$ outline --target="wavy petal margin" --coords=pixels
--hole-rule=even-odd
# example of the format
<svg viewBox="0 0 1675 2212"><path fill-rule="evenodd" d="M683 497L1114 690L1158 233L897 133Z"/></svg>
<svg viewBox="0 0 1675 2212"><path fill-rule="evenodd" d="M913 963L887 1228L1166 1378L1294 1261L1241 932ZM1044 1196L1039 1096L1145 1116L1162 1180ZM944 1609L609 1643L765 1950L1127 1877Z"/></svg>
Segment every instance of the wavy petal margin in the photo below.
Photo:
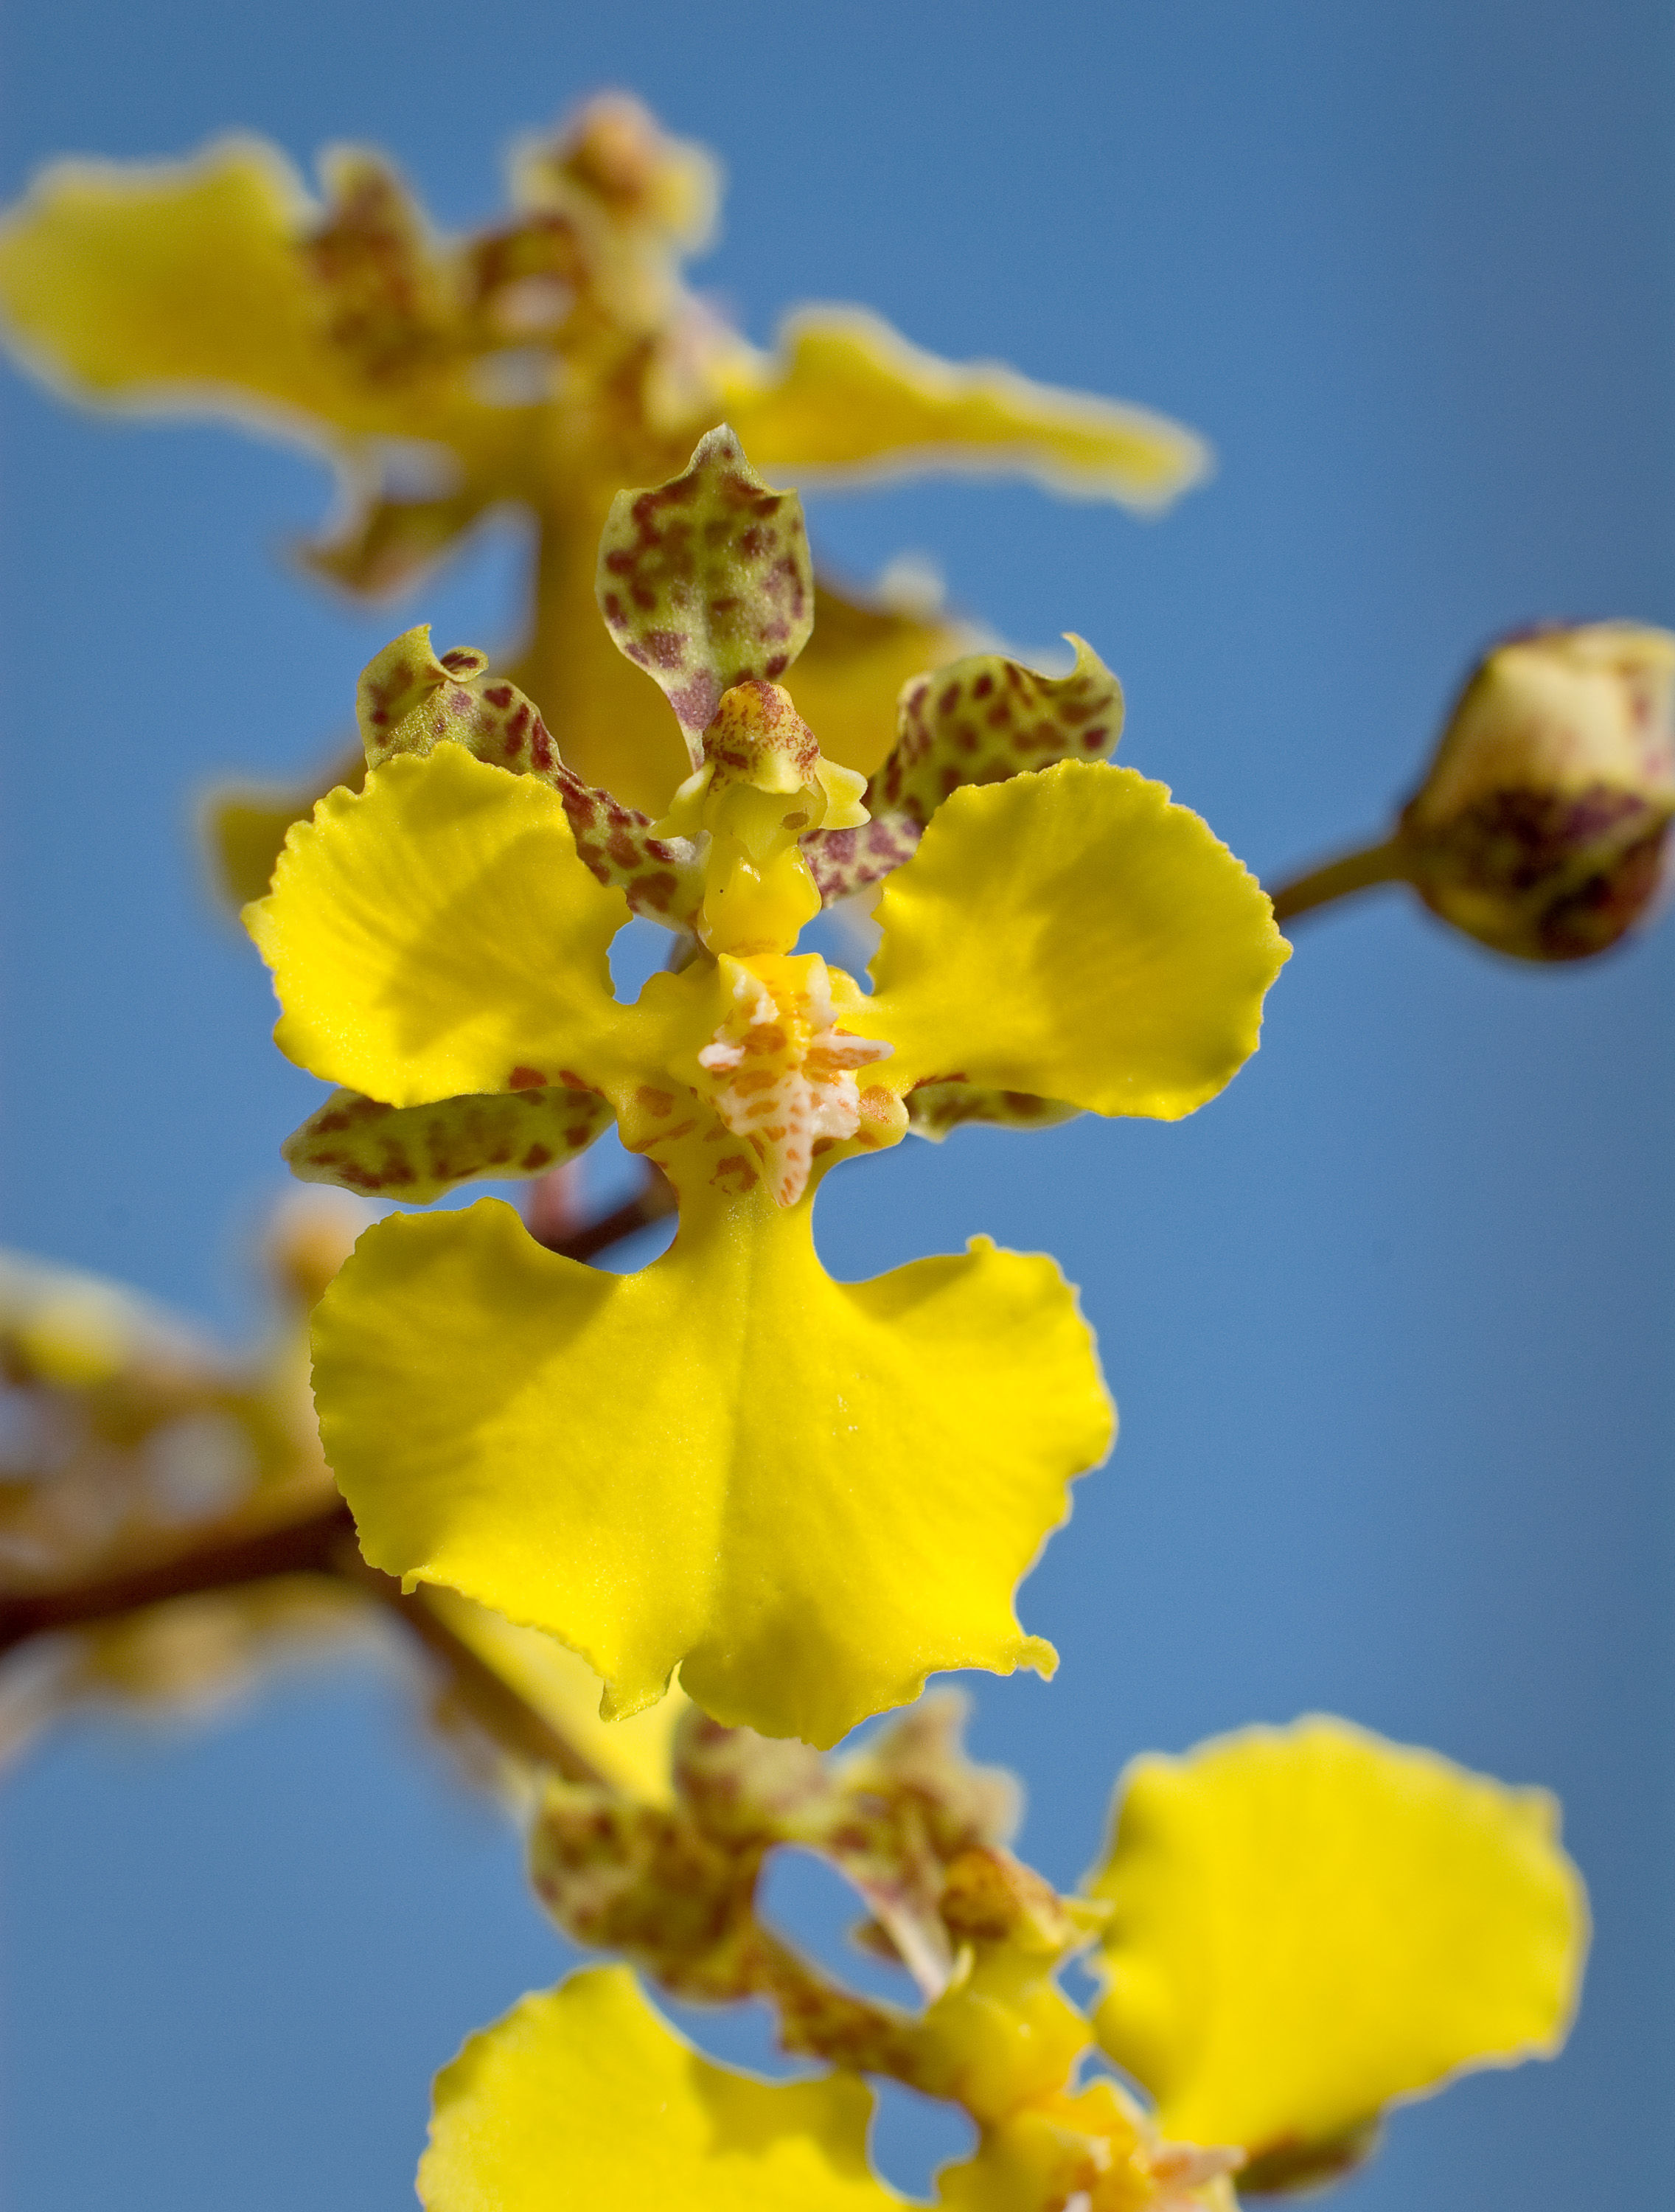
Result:
<svg viewBox="0 0 1675 2212"><path fill-rule="evenodd" d="M936 809L960 787L999 782L1067 758L1108 759L1121 736L1125 706L1120 683L1083 640L1071 635L1077 665L1065 678L1049 678L1000 654L973 655L918 677L904 686L897 703L898 742L868 784L865 800L871 819L859 829L815 832L803 841L803 850L826 902L847 896L896 867L911 854Z"/></svg>
<svg viewBox="0 0 1675 2212"><path fill-rule="evenodd" d="M883 2212L904 2202L871 2173L865 2148L873 2098L854 2076L838 2075L798 2082L768 2082L712 2063L690 2047L649 2007L626 1967L583 1971L553 1991L526 1996L501 2022L473 2037L437 2080L429 2145L418 2170L418 2194L428 2212L551 2212L558 2205L638 2212Z"/></svg>
<svg viewBox="0 0 1675 2212"><path fill-rule="evenodd" d="M1394 2100L1425 2094L1462 2069L1554 2055L1564 2039L1577 1998L1589 1925L1582 1880L1559 1845L1557 1806L1544 1790L1510 1789L1427 1751L1397 1746L1340 1721L1316 1716L1284 1729L1254 1729L1206 1743L1181 1759L1142 1758L1124 1776L1111 1852L1090 1887L1116 1908L1103 1955L1111 1985L1095 2017L1104 2047L1155 2094L1166 2135L1246 2146L1256 2171L1326 2172L1367 2148L1379 2112Z"/></svg>
<svg viewBox="0 0 1675 2212"><path fill-rule="evenodd" d="M881 318L864 308L825 307L803 309L782 326L779 360L742 364L727 399L728 415L743 441L765 466L792 466L808 481L827 471L865 477L940 471L961 474L1024 476L1065 496L1110 500L1144 513L1159 511L1210 472L1210 450L1192 431L1149 410L1039 384L998 363L951 364L910 343Z"/></svg>
<svg viewBox="0 0 1675 2212"><path fill-rule="evenodd" d="M288 836L269 896L244 910L246 925L270 969L283 1012L274 1035L285 1055L324 1079L398 1107L549 1084L596 1088L622 1012L612 996L608 947L629 915L623 893L599 884L580 860L561 795L542 781L486 765L451 743L424 757L400 755L369 773L361 793L334 790Z"/></svg>
<svg viewBox="0 0 1675 2212"><path fill-rule="evenodd" d="M781 1212L761 1189L690 1203L671 1251L640 1274L616 1277L545 1252L498 1200L441 1216L398 1216L370 1230L315 1313L315 1376L325 1443L371 1562L406 1578L442 1583L572 1644L605 1680L604 1711L628 1714L661 1697L677 1666L687 1692L717 1719L826 1746L871 1714L913 1698L931 1672L961 1667L1052 1669L1052 1649L1018 1627L1012 1592L1066 1509L1069 1480L1104 1456L1113 1425L1089 1334L1054 1263L976 1243L965 1255L924 1260L859 1285L833 1283L813 1253L807 1204Z"/></svg>
<svg viewBox="0 0 1675 2212"><path fill-rule="evenodd" d="M913 856L888 878L877 914L883 941L871 969L876 990L850 1026L893 1041L892 1082L961 1083L1064 1102L1100 1113L1177 1120L1217 1095L1257 1047L1263 997L1289 953L1262 888L1195 813L1171 803L1167 787L1113 765L1068 762L992 786L959 789L936 811Z"/></svg>

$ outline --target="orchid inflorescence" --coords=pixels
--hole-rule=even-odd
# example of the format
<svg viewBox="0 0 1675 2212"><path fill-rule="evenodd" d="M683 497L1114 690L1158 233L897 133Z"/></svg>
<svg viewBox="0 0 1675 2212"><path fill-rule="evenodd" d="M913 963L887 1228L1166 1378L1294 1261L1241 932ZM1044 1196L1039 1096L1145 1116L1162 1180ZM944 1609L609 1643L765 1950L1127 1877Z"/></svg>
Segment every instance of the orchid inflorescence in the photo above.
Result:
<svg viewBox="0 0 1675 2212"><path fill-rule="evenodd" d="M679 264L708 229L713 170L617 99L519 155L509 221L467 241L440 241L380 156L334 154L318 208L270 149L234 141L170 171L55 170L0 234L0 296L25 347L89 392L276 419L332 454L348 508L313 568L366 594L408 584L497 507L526 508L538 532L528 635L509 663L408 628L360 676L357 756L322 788L222 799L217 863L275 979L282 1051L334 1088L283 1146L295 1176L386 1209L289 1212L274 1231L282 1321L248 1360L217 1353L115 1287L18 1262L0 1270L3 1396L27 1445L0 1496L0 1645L58 1635L54 1668L9 1677L9 1738L77 1698L204 1695L273 1646L395 1623L441 1672L448 1737L528 1821L534 1890L572 1942L616 1959L519 2003L441 2071L418 2189L431 2212L535 2212L555 2201L857 2212L903 2202L868 2165L869 2077L901 2083L968 2116L973 2146L937 2178L950 2212L1180 2212L1332 2179L1369 2154L1387 2109L1474 2068L1557 2052L1578 2001L1588 1913L1551 1802L1320 1716L1132 1763L1083 1890L1065 1896L1012 1855L1017 1790L963 1751L961 1703L932 1674L1057 1664L1015 1614L1016 1590L1114 1431L1092 1334L1054 1261L983 1238L857 1285L831 1279L814 1243L816 1194L846 1163L976 1121L1026 1132L1081 1113L1174 1121L1214 1098L1256 1048L1264 997L1290 951L1275 921L1379 881L1408 880L1438 915L1504 952L1573 959L1613 943L1650 902L1675 802L1675 640L1617 623L1508 641L1475 677L1391 839L1269 896L1198 816L1114 758L1124 719L1118 679L1080 638L1064 673L1041 674L921 604L849 599L816 580L798 499L756 471L1008 466L1055 488L1158 506L1200 472L1198 441L1156 416L932 360L856 310L802 315L774 357L751 349L683 289ZM846 1987L763 1917L760 1877L784 1846L830 1860L865 1908L859 1941L903 1974L900 2002ZM711 2063L652 2008L646 1983L682 2002L765 2002L807 2078L768 2082ZM611 1129L647 1177L620 1218L572 1218L573 1163ZM628 1003L612 978L612 942L633 921L661 930L667 960ZM674 1210L673 1242L636 1273L588 1264L616 1237ZM803 943L828 908L877 945L863 980ZM524 1179L538 1201L417 1212L470 1182ZM1079 1958L1095 1981L1086 2008L1059 1982ZM434 481L404 480L418 440Z"/></svg>

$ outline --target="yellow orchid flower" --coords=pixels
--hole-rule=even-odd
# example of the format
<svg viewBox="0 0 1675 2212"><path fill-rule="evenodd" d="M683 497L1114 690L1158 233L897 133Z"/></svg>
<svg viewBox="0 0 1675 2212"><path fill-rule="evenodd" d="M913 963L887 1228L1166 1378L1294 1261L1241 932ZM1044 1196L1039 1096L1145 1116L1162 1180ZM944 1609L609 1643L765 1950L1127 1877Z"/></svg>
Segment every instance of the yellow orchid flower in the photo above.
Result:
<svg viewBox="0 0 1675 2212"><path fill-rule="evenodd" d="M1223 1739L1177 1759L1138 1760L1122 1784L1114 1844L1089 1899L1063 1899L1004 1850L1007 1801L958 1748L958 1709L947 1701L833 1764L689 1717L676 1743L677 1810L638 1817L593 1792L555 1790L536 1823L535 1884L574 1940L619 1953L686 1999L764 1997L779 2008L785 2048L827 2060L832 2072L793 2084L762 2082L699 2057L651 2011L626 1966L584 1972L474 2038L441 2075L418 2190L428 2212L537 2212L558 2183L580 2199L618 2204L883 2206L903 2201L866 2170L867 2074L959 2104L978 2124L975 2150L938 2175L937 2203L958 2212L1232 2212L1235 2186L1254 2194L1319 2184L1367 2154L1382 2109L1467 2068L1554 2054L1569 2028L1587 1947L1586 1894L1558 1840L1552 1803L1328 1719ZM766 1850L785 1842L826 1851L889 1917L871 1932L901 1960L941 1954L917 2014L849 1995L756 1919L753 1899ZM1057 1966L1097 1933L1110 1982L1090 2024L1057 1986ZM1083 2075L1095 2033L1156 2099L1150 2111L1110 2078Z"/></svg>
<svg viewBox="0 0 1675 2212"><path fill-rule="evenodd" d="M605 1711L629 1714L661 1697L677 1666L688 1692L719 1718L827 1743L948 1667L1052 1668L1051 1647L1019 1629L1011 1594L1065 1506L1068 1480L1104 1456L1112 1419L1087 1329L1053 1262L987 1243L849 1286L825 1276L810 1235L814 1188L838 1160L899 1141L919 1085L1004 1118L1008 1097L1173 1120L1215 1095L1256 1046L1262 996L1287 952L1254 879L1164 788L1109 764L1120 693L1091 653L1057 682L991 656L908 688L898 746L871 784L828 761L779 682L810 632L814 598L798 502L762 484L725 429L706 437L683 477L614 503L598 565L605 626L673 705L694 770L656 824L572 774L534 705L467 651L435 657L422 630L398 641L361 678L366 787L334 792L288 837L270 895L246 911L283 1007L276 1040L297 1063L345 1088L289 1145L302 1172L419 1197L485 1172L539 1172L609 1121L676 1186L680 1231L665 1257L636 1276L606 1275L543 1250L499 1201L370 1231L315 1316L315 1381L326 1448L372 1563L407 1579L440 1583L573 1644L605 1680ZM795 943L825 898L886 875L873 994ZM634 909L675 930L688 958L624 1006L611 994L608 946Z"/></svg>
<svg viewBox="0 0 1675 2212"><path fill-rule="evenodd" d="M633 805L660 812L679 774L671 731L599 631L592 601L593 550L617 485L668 475L707 425L726 415L764 463L847 479L928 471L1022 474L1060 492L1160 508L1204 472L1205 448L1189 432L1146 410L1052 390L994 365L956 368L913 349L875 317L847 308L803 310L766 355L727 328L683 285L681 263L710 235L719 183L710 156L665 136L637 102L615 96L593 101L559 137L521 146L511 164L512 212L501 225L464 240L440 240L385 158L343 148L324 156L319 203L275 149L250 139L225 140L185 164L146 167L67 161L49 168L0 231L0 304L22 356L83 398L155 410L217 413L303 440L336 461L347 509L339 531L308 556L317 570L356 592L401 588L491 511L515 507L532 516L537 538L527 637L513 679L550 705L555 736L574 770ZM963 649L960 628L904 604L865 603L821 586L819 635L803 666L802 702L833 759L870 774L901 682ZM234 793L216 810L222 872L240 897L264 890L286 827L313 805L314 790Z"/></svg>

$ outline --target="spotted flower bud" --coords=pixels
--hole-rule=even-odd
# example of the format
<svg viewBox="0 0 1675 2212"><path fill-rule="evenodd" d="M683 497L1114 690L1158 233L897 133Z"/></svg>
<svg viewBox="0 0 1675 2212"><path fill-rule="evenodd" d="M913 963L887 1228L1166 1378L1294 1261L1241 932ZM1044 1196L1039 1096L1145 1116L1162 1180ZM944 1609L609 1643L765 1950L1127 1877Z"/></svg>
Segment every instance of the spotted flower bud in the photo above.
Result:
<svg viewBox="0 0 1675 2212"><path fill-rule="evenodd" d="M1547 961L1583 958L1612 945L1644 913L1660 885L1667 829L1675 809L1675 635L1625 623L1601 623L1515 638L1493 650L1466 685L1423 784L1402 816L1398 842L1405 872L1431 909L1480 941L1515 957Z"/></svg>

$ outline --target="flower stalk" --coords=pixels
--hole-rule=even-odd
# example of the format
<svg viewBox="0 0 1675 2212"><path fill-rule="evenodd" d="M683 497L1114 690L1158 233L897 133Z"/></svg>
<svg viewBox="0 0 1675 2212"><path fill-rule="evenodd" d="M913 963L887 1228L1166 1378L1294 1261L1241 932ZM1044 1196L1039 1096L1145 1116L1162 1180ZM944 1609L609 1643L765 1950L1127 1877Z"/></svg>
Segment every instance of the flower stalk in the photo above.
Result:
<svg viewBox="0 0 1675 2212"><path fill-rule="evenodd" d="M1270 892L1276 922L1282 927L1307 914L1383 884L1411 880L1409 860L1399 834L1373 845L1359 848L1289 880Z"/></svg>

